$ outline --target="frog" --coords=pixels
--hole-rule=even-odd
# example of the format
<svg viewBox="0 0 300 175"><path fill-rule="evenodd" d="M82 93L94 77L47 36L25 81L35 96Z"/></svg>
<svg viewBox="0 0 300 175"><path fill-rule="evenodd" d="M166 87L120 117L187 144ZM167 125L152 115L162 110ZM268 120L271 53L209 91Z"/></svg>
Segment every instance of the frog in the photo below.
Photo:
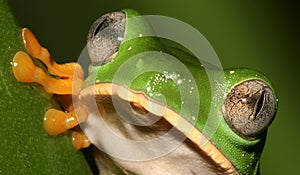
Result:
<svg viewBox="0 0 300 175"><path fill-rule="evenodd" d="M121 11L108 13L102 16L91 26L88 36L86 50L90 61L86 78L84 70L80 64L75 62L59 64L52 59L48 50L42 47L32 32L26 28L22 29L22 38L26 51L20 51L15 54L12 63L12 67L15 78L20 82L39 84L49 94L53 95L62 108L49 108L45 114L43 124L46 132L50 135L55 136L72 130L72 141L76 150L93 146L94 158L100 174L139 174L143 175L154 174L246 174L259 174L260 159L265 143L268 128L274 119L278 106L278 102L276 92L272 83L265 75L255 70L246 68L228 69L221 70L211 66L205 66L196 57L181 46L168 46L168 42L162 42L161 38L153 36L152 26L143 18L134 19L142 15L133 9L126 9ZM224 78L220 82L212 83L209 78L220 76Z"/></svg>

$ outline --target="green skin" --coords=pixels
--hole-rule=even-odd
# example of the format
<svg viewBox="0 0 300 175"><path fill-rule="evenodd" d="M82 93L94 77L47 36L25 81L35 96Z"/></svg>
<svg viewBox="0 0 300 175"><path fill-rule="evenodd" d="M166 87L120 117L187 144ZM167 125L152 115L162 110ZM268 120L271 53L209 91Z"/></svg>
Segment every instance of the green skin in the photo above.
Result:
<svg viewBox="0 0 300 175"><path fill-rule="evenodd" d="M164 95L165 101L152 94L147 88L152 79L157 73L153 72L147 72L133 78L123 77L122 71L118 72L122 66L136 54L148 51L162 51L171 55L178 59L192 74L198 89L199 97L201 105L195 127L205 134L209 135L208 130L203 130L206 122L209 116L213 116L220 119L219 124L210 139L214 144L232 163L241 174L257 174L259 170L259 162L266 138L266 130L254 139L246 139L238 135L227 123L223 116L222 107L227 95L220 96L218 100L214 102L214 106L211 106L212 100L211 87L210 82L205 70L196 58L189 54L176 49L172 49L167 47L156 38L152 37L142 37L137 39L127 40L121 43L118 53L113 61L100 66L96 66L90 65L89 70L89 75L85 81L85 87L95 83L108 82L112 82L127 86L134 90L143 91L149 96L178 112L181 110L181 103L179 91L174 81L170 80L160 85L160 88L154 85L150 85L153 88L158 90L156 92ZM247 69L232 69L224 71L225 80L222 87L226 88L225 92L229 93L234 86L248 80L260 80L269 86L274 93L275 91L269 79L262 74L253 70ZM125 38L133 37L143 31L148 32L147 24L137 25L130 23L126 23L126 33ZM131 61L136 68L131 70L131 74L138 75L140 70L149 66L158 67L163 65L162 63L158 64L153 61L149 61L145 60L137 62ZM139 15L136 11L130 10L124 10L127 19ZM186 109L184 115L189 121L193 122L192 118L186 116L192 116L188 112L193 110ZM189 88L187 83L183 83L181 86L187 89ZM170 65L175 63L165 62ZM213 71L211 75L215 75ZM189 105L191 108L193 105Z"/></svg>

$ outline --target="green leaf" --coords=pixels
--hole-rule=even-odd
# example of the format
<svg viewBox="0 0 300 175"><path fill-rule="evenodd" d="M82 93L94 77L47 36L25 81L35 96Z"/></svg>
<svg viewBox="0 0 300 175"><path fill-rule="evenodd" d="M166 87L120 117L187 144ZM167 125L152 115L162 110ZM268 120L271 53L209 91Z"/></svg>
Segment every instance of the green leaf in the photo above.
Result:
<svg viewBox="0 0 300 175"><path fill-rule="evenodd" d="M0 89L0 174L86 174L92 174L88 165L84 157L81 152L74 149L69 135L64 134L56 137L49 136L43 129L43 117L45 112L52 106L51 97L44 92L38 85L20 83L14 78L11 66L11 62L14 55L17 51L24 49L21 39L21 28L17 26L11 13L4 0L0 0Z"/></svg>

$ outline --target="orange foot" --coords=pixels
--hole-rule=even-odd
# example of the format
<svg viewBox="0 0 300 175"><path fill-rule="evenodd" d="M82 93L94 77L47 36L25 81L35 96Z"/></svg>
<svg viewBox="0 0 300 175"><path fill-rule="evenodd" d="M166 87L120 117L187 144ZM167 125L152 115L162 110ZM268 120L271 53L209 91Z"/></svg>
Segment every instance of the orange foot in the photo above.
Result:
<svg viewBox="0 0 300 175"><path fill-rule="evenodd" d="M84 73L80 65L76 63L57 64L51 57L47 49L43 48L30 30L25 27L22 31L22 36L24 45L28 53L33 57L41 61L47 68L47 73L42 68L35 65L29 55L22 51L17 52L13 58L12 67L15 78L20 82L29 83L38 83L44 88L47 93L61 95L62 102L60 101L67 112L65 112L55 109L50 109L45 113L44 122L44 130L51 135L58 135L78 125L78 123L85 121L87 117L87 113L85 109L79 105L76 105L76 117L74 110L74 106L70 97L70 95L78 95L83 82ZM76 132L74 131L72 135L72 140L75 148L78 149L88 147L90 143L86 136L81 132Z"/></svg>

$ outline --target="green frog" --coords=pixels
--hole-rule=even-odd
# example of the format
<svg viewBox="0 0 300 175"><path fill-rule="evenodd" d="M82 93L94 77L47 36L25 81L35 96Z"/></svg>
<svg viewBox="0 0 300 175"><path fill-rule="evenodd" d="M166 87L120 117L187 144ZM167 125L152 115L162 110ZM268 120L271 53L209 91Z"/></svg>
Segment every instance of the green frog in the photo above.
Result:
<svg viewBox="0 0 300 175"><path fill-rule="evenodd" d="M46 113L44 119L44 128L51 135L61 134L73 127L72 140L76 149L84 148L93 144L95 161L99 169L100 174L139 174L143 175L162 174L182 174L186 175L211 174L259 174L259 162L266 138L267 128L272 122L276 113L278 100L272 84L268 78L261 73L253 70L244 68L223 70L220 66L202 58L198 59L197 54L186 47L156 34L155 27L148 21L154 18L143 17L136 11L128 9L118 12L108 13L97 20L90 29L84 56L80 59L90 58L87 77L85 79L83 67L76 63L57 64L53 61L47 49L43 48L29 29L23 29L22 36L27 53L20 50L13 59L12 66L15 77L20 82L41 84L47 93L56 95L62 109L49 109ZM39 66L34 63L29 55L43 62L43 66ZM175 28L170 28L166 31L171 33Z"/></svg>

